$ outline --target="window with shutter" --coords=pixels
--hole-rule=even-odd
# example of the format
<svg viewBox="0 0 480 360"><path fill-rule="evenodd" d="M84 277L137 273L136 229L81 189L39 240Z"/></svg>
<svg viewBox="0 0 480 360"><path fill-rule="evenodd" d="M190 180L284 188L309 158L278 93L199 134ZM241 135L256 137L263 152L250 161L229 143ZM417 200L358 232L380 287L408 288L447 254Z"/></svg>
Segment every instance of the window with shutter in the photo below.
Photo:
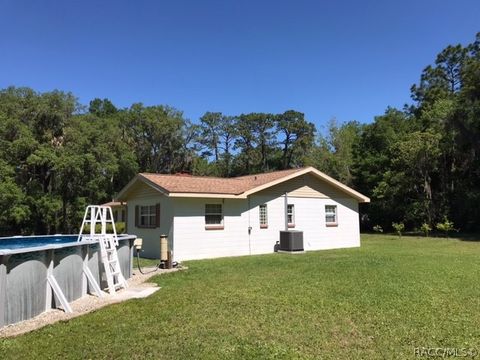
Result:
<svg viewBox="0 0 480 360"><path fill-rule="evenodd" d="M157 212L157 205L149 205L145 206L139 206L137 211L137 209L136 208L136 212L138 212L137 222L137 227L144 228L153 228L158 226L157 223L157 214L159 215L159 211ZM158 225L159 223L159 218L158 220Z"/></svg>

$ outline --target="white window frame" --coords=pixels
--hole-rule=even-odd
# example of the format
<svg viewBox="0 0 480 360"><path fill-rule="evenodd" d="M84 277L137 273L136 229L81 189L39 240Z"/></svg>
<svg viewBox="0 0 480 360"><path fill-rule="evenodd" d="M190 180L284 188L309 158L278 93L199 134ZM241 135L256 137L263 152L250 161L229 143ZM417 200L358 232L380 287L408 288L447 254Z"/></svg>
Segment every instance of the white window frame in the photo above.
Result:
<svg viewBox="0 0 480 360"><path fill-rule="evenodd" d="M268 228L268 208L267 204L262 204L260 205L259 206L259 220L260 228ZM263 214L262 212L263 210Z"/></svg>
<svg viewBox="0 0 480 360"><path fill-rule="evenodd" d="M288 227L290 228L294 228L295 226L295 205L293 204L287 204L287 217ZM292 221L288 221L290 217Z"/></svg>
<svg viewBox="0 0 480 360"><path fill-rule="evenodd" d="M337 205L330 204L326 204L328 205L325 205L325 220L326 226L338 226L338 209ZM329 216L330 218L332 215L332 213L334 217L334 221L329 220ZM333 212L328 210L333 209Z"/></svg>
<svg viewBox="0 0 480 360"><path fill-rule="evenodd" d="M140 205L139 208L139 227L150 228L152 228L156 227L156 206L155 204L153 205Z"/></svg>
<svg viewBox="0 0 480 360"><path fill-rule="evenodd" d="M204 211L205 209L205 215L204 219L205 223L205 228L208 229L215 229L220 230L224 229L224 221L223 208L223 204L221 203L206 203L205 206ZM217 216L221 215L221 219L220 223L215 223L211 224L207 223L207 216L210 216L208 215L213 216L211 215ZM209 205L210 206L220 207L220 212L216 211L212 211L212 209L208 209Z"/></svg>

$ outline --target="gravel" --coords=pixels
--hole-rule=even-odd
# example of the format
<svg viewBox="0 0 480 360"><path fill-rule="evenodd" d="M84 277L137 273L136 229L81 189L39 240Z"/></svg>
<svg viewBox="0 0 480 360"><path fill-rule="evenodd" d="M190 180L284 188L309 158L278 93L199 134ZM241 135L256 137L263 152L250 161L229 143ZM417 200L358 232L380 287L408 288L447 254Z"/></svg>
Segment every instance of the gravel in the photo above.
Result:
<svg viewBox="0 0 480 360"><path fill-rule="evenodd" d="M100 298L94 295L87 295L75 301L70 303L73 313L67 313L59 309L52 309L30 319L0 328L0 338L11 337L23 334L57 322L74 318L94 311L108 305L124 301L134 297L135 296L125 296L129 289L135 288L136 289L157 287L156 284L145 282L152 276L181 270L180 268L172 269L159 269L154 273L142 275L136 268L132 277L127 281L129 286L127 290L121 289L114 294L104 293L105 296ZM146 267L142 271L147 272L154 270L154 266L150 268Z"/></svg>

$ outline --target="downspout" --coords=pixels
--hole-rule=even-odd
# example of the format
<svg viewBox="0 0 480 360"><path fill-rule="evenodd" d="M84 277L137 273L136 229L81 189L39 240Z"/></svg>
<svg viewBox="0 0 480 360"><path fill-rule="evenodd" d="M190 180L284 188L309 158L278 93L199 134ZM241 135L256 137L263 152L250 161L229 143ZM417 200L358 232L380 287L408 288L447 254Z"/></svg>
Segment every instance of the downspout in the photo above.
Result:
<svg viewBox="0 0 480 360"><path fill-rule="evenodd" d="M284 203L284 211L285 227L285 231L288 231L288 194L289 193L285 192Z"/></svg>

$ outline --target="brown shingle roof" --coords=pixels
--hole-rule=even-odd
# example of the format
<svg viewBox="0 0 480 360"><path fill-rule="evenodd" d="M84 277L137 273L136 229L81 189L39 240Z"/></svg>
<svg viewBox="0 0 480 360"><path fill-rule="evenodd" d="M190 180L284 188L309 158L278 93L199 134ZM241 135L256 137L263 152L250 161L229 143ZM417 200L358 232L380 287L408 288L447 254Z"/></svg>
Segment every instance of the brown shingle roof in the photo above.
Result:
<svg viewBox="0 0 480 360"><path fill-rule="evenodd" d="M217 194L222 194L237 195L257 187L282 178L304 169L290 169L288 170L278 171L267 173L230 178L208 177L177 175L170 175L151 173L140 173L139 175L145 178L156 185L170 193L194 193Z"/></svg>
<svg viewBox="0 0 480 360"><path fill-rule="evenodd" d="M113 207L118 206L124 206L125 204L124 202L112 201L105 203L100 206L109 206Z"/></svg>

